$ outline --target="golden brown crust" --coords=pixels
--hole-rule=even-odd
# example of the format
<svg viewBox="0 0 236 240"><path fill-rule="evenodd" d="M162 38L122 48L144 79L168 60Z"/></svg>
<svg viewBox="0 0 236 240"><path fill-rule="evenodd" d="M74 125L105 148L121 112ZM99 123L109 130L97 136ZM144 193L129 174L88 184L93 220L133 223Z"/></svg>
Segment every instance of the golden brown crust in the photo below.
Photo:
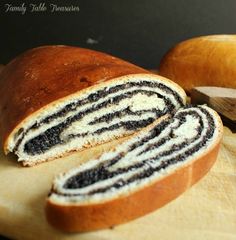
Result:
<svg viewBox="0 0 236 240"><path fill-rule="evenodd" d="M147 71L132 64L106 54L86 49L66 46L45 46L29 50L22 54L8 64L1 73L0 104L0 129L1 145L6 149L6 141L9 135L18 124L28 116L50 103L61 98L68 96L81 90L97 84L123 75L141 73L147 73Z"/></svg>
<svg viewBox="0 0 236 240"><path fill-rule="evenodd" d="M179 43L166 54L161 61L159 74L167 77L174 81L184 88L188 93L193 87L200 86L215 86L236 88L236 80L235 82L236 74L236 35L214 35L210 36L206 36L195 38Z"/></svg>
<svg viewBox="0 0 236 240"><path fill-rule="evenodd" d="M163 206L172 200L176 198L182 193L199 180L208 172L216 160L222 136L222 124L219 130L219 137L215 143L211 148L189 164L185 165L169 175L127 196L120 197L110 201L98 204L88 205L71 205L69 206L56 204L48 200L46 206L46 214L48 222L55 227L64 231L71 232L82 232L106 228L132 220L136 218L147 214Z"/></svg>

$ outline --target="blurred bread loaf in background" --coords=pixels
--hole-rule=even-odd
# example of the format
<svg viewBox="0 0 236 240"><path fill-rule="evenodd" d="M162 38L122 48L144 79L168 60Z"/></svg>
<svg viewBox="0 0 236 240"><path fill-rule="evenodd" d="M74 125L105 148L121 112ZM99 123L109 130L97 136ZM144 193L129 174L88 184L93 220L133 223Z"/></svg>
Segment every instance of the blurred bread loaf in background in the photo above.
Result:
<svg viewBox="0 0 236 240"><path fill-rule="evenodd" d="M159 69L159 74L169 78L184 88L189 93L192 88L199 86L214 86L221 87L236 88L236 35L212 35L208 36L205 36L194 38L181 42L168 51L166 55L162 58Z"/></svg>

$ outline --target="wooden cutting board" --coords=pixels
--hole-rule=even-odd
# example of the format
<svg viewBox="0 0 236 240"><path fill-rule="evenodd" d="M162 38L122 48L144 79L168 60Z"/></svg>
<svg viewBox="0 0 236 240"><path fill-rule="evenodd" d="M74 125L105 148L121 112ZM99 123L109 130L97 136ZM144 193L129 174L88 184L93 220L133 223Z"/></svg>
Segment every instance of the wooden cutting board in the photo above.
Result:
<svg viewBox="0 0 236 240"><path fill-rule="evenodd" d="M15 162L15 157L11 155L6 157L0 152L0 234L16 239L58 239L73 240L77 239L86 240L94 239L99 240L133 239L137 240L142 239L160 239L164 240L180 239L197 240L202 239L206 240L210 239L231 240L236 239L236 134L232 134L228 128L224 128L224 137L217 162L207 175L199 182L178 198L157 211L131 222L110 229L81 234L66 234L52 228L46 221L44 213L45 199L50 188L53 177L60 172L69 169L98 155L103 151L116 144L118 141L78 153L72 155L65 158L42 164L38 166L30 168L24 168Z"/></svg>
<svg viewBox="0 0 236 240"><path fill-rule="evenodd" d="M199 87L196 87L191 90L191 103L196 104L206 104L210 107L217 111L220 115L222 119L225 124L236 132L236 89L228 88L217 87L207 86L203 86Z"/></svg>

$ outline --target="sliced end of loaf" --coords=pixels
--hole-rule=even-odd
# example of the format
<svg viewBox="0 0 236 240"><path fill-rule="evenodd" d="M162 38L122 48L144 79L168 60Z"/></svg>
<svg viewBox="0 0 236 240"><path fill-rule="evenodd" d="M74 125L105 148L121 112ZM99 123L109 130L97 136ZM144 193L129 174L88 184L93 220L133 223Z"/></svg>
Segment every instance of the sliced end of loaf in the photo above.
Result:
<svg viewBox="0 0 236 240"><path fill-rule="evenodd" d="M53 226L66 231L86 231L104 228L125 222L146 214L162 206L175 198L206 174L215 161L218 153L220 141L222 137L222 123L217 113L205 106L198 107L188 107L181 109L172 117L163 117L130 138L122 144L112 151L104 154L96 160L91 161L60 176L55 179L52 189L47 201L46 211L48 220Z"/></svg>
<svg viewBox="0 0 236 240"><path fill-rule="evenodd" d="M175 111L186 103L186 96L184 92L180 87L169 80L153 74L133 74L117 78L85 89L67 97L56 101L48 105L31 115L18 125L10 135L6 142L6 149L10 152L15 152L18 156L20 161L26 166L32 166L41 162L46 161L63 156L72 151L77 151L109 141L113 139L129 135L135 131L149 124L159 117L169 112Z"/></svg>

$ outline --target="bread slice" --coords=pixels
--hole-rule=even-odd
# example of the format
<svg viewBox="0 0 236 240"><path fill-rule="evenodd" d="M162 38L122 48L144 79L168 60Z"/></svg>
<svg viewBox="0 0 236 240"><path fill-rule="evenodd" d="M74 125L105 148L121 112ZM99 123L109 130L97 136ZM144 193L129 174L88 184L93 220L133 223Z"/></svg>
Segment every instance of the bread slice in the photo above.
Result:
<svg viewBox="0 0 236 240"><path fill-rule="evenodd" d="M123 223L144 215L164 205L178 196L205 175L214 163L217 157L219 146L222 136L222 123L217 113L208 107L204 106L199 106L195 107L190 106L180 109L173 115L167 115L156 121L131 137L120 145L114 149L101 155L98 159L92 160L55 178L52 188L47 200L46 209L46 213L49 223L55 227L65 231L74 232L80 232L100 229Z"/></svg>
<svg viewBox="0 0 236 240"><path fill-rule="evenodd" d="M4 69L1 75L0 102L0 135L5 152L14 152L25 166L30 166L62 156L72 151L76 151L131 134L153 122L157 118L174 111L185 104L186 95L180 87L169 80L157 75L151 74L147 71L117 58L95 51L73 47L63 46L47 46L30 50L9 63Z"/></svg>
<svg viewBox="0 0 236 240"><path fill-rule="evenodd" d="M235 82L236 74L236 35L212 35L208 36L203 36L194 38L181 42L168 51L161 61L159 70L159 74L171 79L182 87L188 92L195 87L200 86L216 86L221 87L236 88L236 80Z"/></svg>

